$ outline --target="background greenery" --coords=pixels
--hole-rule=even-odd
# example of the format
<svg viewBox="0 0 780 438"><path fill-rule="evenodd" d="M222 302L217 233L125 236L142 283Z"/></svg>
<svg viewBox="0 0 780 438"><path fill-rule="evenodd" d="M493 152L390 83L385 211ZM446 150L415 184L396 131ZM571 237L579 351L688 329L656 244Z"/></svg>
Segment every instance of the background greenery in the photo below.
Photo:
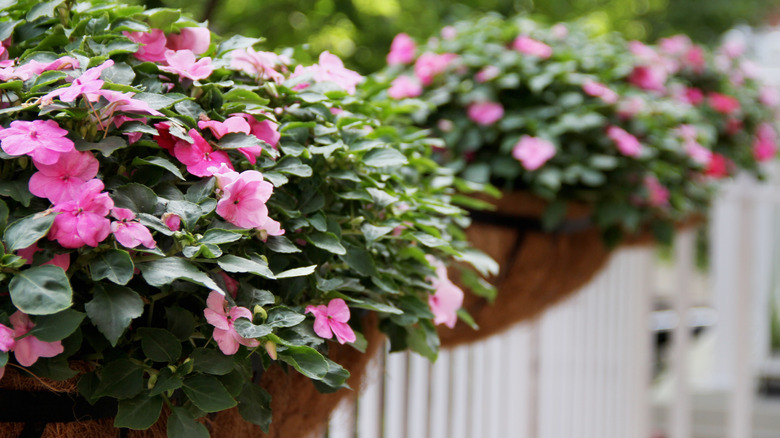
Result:
<svg viewBox="0 0 780 438"><path fill-rule="evenodd" d="M757 24L766 21L778 12L780 0L495 0L461 0L457 2L442 0L129 0L152 7L164 6L182 8L200 19L208 19L213 30L223 35L241 34L268 38L267 49L308 43L314 52L329 50L345 59L348 66L365 74L381 69L392 38L399 32L405 32L414 37L423 38L436 34L441 27L476 12L493 10L507 15L525 11L544 21L553 22L582 18L602 31L616 30L624 33L627 38L651 41L661 36L684 32L697 42L712 43L726 30L738 23Z"/></svg>

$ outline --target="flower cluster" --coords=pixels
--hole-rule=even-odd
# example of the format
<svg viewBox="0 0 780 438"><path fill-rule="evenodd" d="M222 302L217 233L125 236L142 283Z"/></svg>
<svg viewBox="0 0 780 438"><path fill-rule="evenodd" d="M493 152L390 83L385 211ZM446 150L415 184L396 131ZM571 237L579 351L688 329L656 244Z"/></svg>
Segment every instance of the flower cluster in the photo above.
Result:
<svg viewBox="0 0 780 438"><path fill-rule="evenodd" d="M405 34L398 35L391 46L386 70L376 74L363 90L395 116L432 129L446 141L438 156L467 180L491 183L505 190L527 190L551 202L547 225L555 225L570 201L592 206L594 220L611 239L646 226L668 231L673 223L705 209L716 180L742 169L759 172L758 164L777 155L777 132L773 122L778 101L771 89L761 86L750 63L740 58L738 48L724 47L712 54L682 35L662 40L655 46L626 41L615 34L595 36L576 24L558 24L547 28L523 16L508 19L489 14L469 22L462 22L442 30L442 35L419 46Z"/></svg>
<svg viewBox="0 0 780 438"><path fill-rule="evenodd" d="M437 353L436 324L454 322L460 302L440 293L444 266L456 258L489 271L494 266L462 240L465 213L453 204L455 177L431 160L431 146L418 128L388 126L375 106L353 95L363 78L326 51L314 65L300 65L290 56L255 49L261 40L237 36L224 40L172 9L144 9L100 0L53 3L51 8L39 8L34 0L22 0L3 8L0 72L0 229L2 236L0 315L0 373L8 364L38 376L62 379L77 376L70 363L80 361L81 395L91 402L106 396L119 400L115 426L144 430L158 420L163 403L170 407L177 425L168 422L170 437L198 428L196 417L241 405L249 420L267 429L271 420L268 395L253 383L256 364L289 366L331 391L344 386L350 372L328 358L328 338L362 349L364 324L380 322L397 349L411 348L433 359Z"/></svg>

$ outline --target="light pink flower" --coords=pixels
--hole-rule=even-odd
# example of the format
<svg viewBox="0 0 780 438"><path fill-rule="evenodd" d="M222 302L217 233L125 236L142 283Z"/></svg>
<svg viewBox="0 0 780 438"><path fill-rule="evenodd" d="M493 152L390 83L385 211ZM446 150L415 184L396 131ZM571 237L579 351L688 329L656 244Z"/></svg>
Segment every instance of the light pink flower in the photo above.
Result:
<svg viewBox="0 0 780 438"><path fill-rule="evenodd" d="M759 125L756 131L756 135L753 142L753 154L756 160L760 162L771 160L776 156L778 148L777 141L777 134L774 128L771 124L765 122Z"/></svg>
<svg viewBox="0 0 780 438"><path fill-rule="evenodd" d="M737 58L743 55L747 48L746 44L744 40L740 38L731 38L726 41L723 44L720 48L720 51L729 58L732 59Z"/></svg>
<svg viewBox="0 0 780 438"><path fill-rule="evenodd" d="M485 126L493 124L502 118L504 114L504 108L500 103L494 102L474 102L469 105L467 109L468 117L477 124Z"/></svg>
<svg viewBox="0 0 780 438"><path fill-rule="evenodd" d="M390 51L387 56L387 61L388 65L392 65L407 64L413 61L415 56L416 46L414 40L404 33L399 33L394 38L391 44Z"/></svg>
<svg viewBox="0 0 780 438"><path fill-rule="evenodd" d="M668 74L663 66L656 65L652 66L636 66L633 70L628 79L630 83L639 88L650 91L664 92L665 88L665 84Z"/></svg>
<svg viewBox="0 0 780 438"><path fill-rule="evenodd" d="M0 146L5 153L12 156L29 155L38 163L47 164L53 164L58 161L60 154L74 150L74 143L66 137L68 131L61 128L54 120L45 120L23 121L17 120L10 123L10 128L0 129Z"/></svg>
<svg viewBox="0 0 780 438"><path fill-rule="evenodd" d="M211 63L211 57L205 57L196 61L195 54L190 50L181 50L175 51L171 50L167 50L164 57L169 66L159 66L159 69L166 72L176 74L181 78L187 78L193 80L199 80L208 78L214 72L214 67Z"/></svg>
<svg viewBox="0 0 780 438"><path fill-rule="evenodd" d="M712 155L711 151L700 144L697 139L698 135L695 126L686 124L682 124L677 129L678 134L682 137L685 150L689 157L698 164L705 166L710 162Z"/></svg>
<svg viewBox="0 0 780 438"><path fill-rule="evenodd" d="M780 102L780 94L776 88L768 85L763 85L759 91L759 101L763 104L767 106L772 108L777 107Z"/></svg>
<svg viewBox="0 0 780 438"><path fill-rule="evenodd" d="M225 135L229 133L239 133L250 134L250 128L249 124L245 118L238 116L232 116L222 122L211 120L202 120L198 121L198 126L201 130L209 128L217 139L221 139Z"/></svg>
<svg viewBox="0 0 780 438"><path fill-rule="evenodd" d="M46 71L59 70L72 70L79 67L79 60L69 56L65 56L47 64L32 60L18 67L14 71L14 75L22 80L26 80L38 75Z"/></svg>
<svg viewBox="0 0 780 438"><path fill-rule="evenodd" d="M125 247L132 248L142 245L148 248L153 248L157 245L148 228L139 222L134 220L136 216L131 210L123 208L113 208L111 212L111 216L118 220L111 223L111 231L119 243Z"/></svg>
<svg viewBox="0 0 780 438"><path fill-rule="evenodd" d="M438 54L430 52L425 52L415 61L414 70L415 74L422 84L427 86L431 84L436 76L442 73L447 69L451 62L455 60L458 56L458 55L451 53Z"/></svg>
<svg viewBox="0 0 780 438"><path fill-rule="evenodd" d="M684 65L689 68L696 72L701 72L705 69L706 65L706 61L703 48L694 44L693 46L688 49L682 59Z"/></svg>
<svg viewBox="0 0 780 438"><path fill-rule="evenodd" d="M400 99L417 97L422 94L422 85L418 80L409 76L403 75L393 80L391 86L388 90L388 96L394 99Z"/></svg>
<svg viewBox="0 0 780 438"><path fill-rule="evenodd" d="M457 31L455 27L451 26L446 26L441 29L441 35L444 40L454 40L457 36Z"/></svg>
<svg viewBox="0 0 780 438"><path fill-rule="evenodd" d="M524 135L514 147L512 153L513 157L520 161L524 168L530 171L535 170L539 168L556 154L556 147L550 142L541 138Z"/></svg>
<svg viewBox="0 0 780 438"><path fill-rule="evenodd" d="M12 350L15 345L15 341L12 329L0 323L0 351L4 352L8 352Z"/></svg>
<svg viewBox="0 0 780 438"><path fill-rule="evenodd" d="M630 96L620 101L618 105L618 114L621 118L625 119L629 119L644 111L646 106L646 102L642 97L638 96Z"/></svg>
<svg viewBox="0 0 780 438"><path fill-rule="evenodd" d="M57 161L52 164L44 164L33 160L38 171L31 176L28 185L30 192L37 197L46 198L55 204L61 203L76 198L79 193L81 185L97 175L99 164L97 159L89 152L80 152L74 149L60 154Z"/></svg>
<svg viewBox="0 0 780 438"><path fill-rule="evenodd" d="M132 98L136 94L132 92L123 92L105 89L101 89L88 94L89 101L97 101L101 97L105 98L110 103L101 109L101 113L106 113L103 115L109 116L116 112L121 112L137 114L143 114L157 116L163 116L160 112L151 108L147 102Z"/></svg>
<svg viewBox="0 0 780 438"><path fill-rule="evenodd" d="M243 118L248 122L250 128L251 134L268 144L275 149L281 136L278 130L278 124L270 120L266 120L258 121L253 115L244 113L239 113L231 115ZM260 145L250 147L237 149L249 160L251 164L255 164L257 157L261 156L262 148Z"/></svg>
<svg viewBox="0 0 780 438"><path fill-rule="evenodd" d="M272 52L256 51L250 47L243 50L235 50L230 52L231 66L232 68L243 72L249 75L256 76L263 80L271 80L277 83L283 83L284 77L277 69L284 64L280 56Z"/></svg>
<svg viewBox="0 0 780 438"><path fill-rule="evenodd" d="M181 217L176 214L167 212L163 214L162 219L163 223L172 231L179 231L181 226Z"/></svg>
<svg viewBox="0 0 780 438"><path fill-rule="evenodd" d="M740 104L738 100L734 97L719 93L712 92L708 94L708 102L710 106L718 112L725 114L732 114L740 109Z"/></svg>
<svg viewBox="0 0 780 438"><path fill-rule="evenodd" d="M330 300L328 305L320 305L316 306L310 305L306 307L305 313L310 313L315 317L314 330L317 335L325 339L330 339L335 334L337 340L340 344L356 342L356 336L351 327L347 324L350 318L350 311L344 300L340 298Z"/></svg>
<svg viewBox="0 0 780 438"><path fill-rule="evenodd" d="M32 365L41 357L54 357L64 352L61 341L51 342L45 342L38 339L32 335L25 336L35 325L28 316L20 311L13 313L9 318L14 328L14 336L17 340L13 350L16 358L20 365L27 367Z"/></svg>
<svg viewBox="0 0 780 438"><path fill-rule="evenodd" d="M608 137L613 141L614 141L620 153L626 156L635 157L639 156L642 152L642 146L636 137L621 128L614 126L609 126L606 132Z"/></svg>
<svg viewBox="0 0 780 438"><path fill-rule="evenodd" d="M217 174L218 184L221 185L222 195L217 204L216 212L230 223L242 228L263 228L269 220L267 207L265 203L269 200L274 188L269 182L264 181L261 172L249 170L236 175L223 173Z"/></svg>
<svg viewBox="0 0 780 438"><path fill-rule="evenodd" d="M67 87L61 87L50 92L41 98L41 103L45 105L51 104L56 96L63 102L72 102L82 95L89 95L101 89L104 83L100 78L103 70L113 65L114 61L110 59L100 65L86 70L80 77L76 79Z"/></svg>
<svg viewBox="0 0 780 438"><path fill-rule="evenodd" d="M193 175L203 177L211 176L210 167L219 167L221 163L232 169L232 164L227 153L223 151L215 151L201 135L196 129L190 129L189 134L194 141L193 145L183 140L176 141L173 152L175 157L187 167L187 171Z"/></svg>
<svg viewBox="0 0 780 438"><path fill-rule="evenodd" d="M659 46L662 51L668 54L673 55L681 55L687 51L690 47L692 43L689 37L683 34L679 34L671 37L663 38L659 39Z"/></svg>
<svg viewBox="0 0 780 438"><path fill-rule="evenodd" d="M356 85L362 81L363 77L356 72L345 68L342 61L339 57L324 50L319 57L319 63L308 67L313 73L313 79L317 82L333 82L350 94L354 94L356 90Z"/></svg>
<svg viewBox="0 0 780 438"><path fill-rule="evenodd" d="M240 336L235 330L234 323L237 319L242 318L252 321L252 314L250 310L246 308L237 306L233 307L228 310L228 303L223 295L215 291L211 291L207 299L207 307L204 311L204 315L208 323L214 326L213 336L223 354L228 355L234 355L238 350L240 344L251 348L261 345L258 339L247 339Z"/></svg>
<svg viewBox="0 0 780 438"><path fill-rule="evenodd" d="M648 191L649 196L648 201L651 206L658 207L667 206L669 202L669 190L665 187L653 176L647 176L644 181L645 187Z"/></svg>
<svg viewBox="0 0 780 438"><path fill-rule="evenodd" d="M618 100L618 94L614 91L605 85L601 83L591 80L587 80L583 85L583 91L587 94L594 97L599 97L605 102L609 104L615 104Z"/></svg>
<svg viewBox="0 0 780 438"><path fill-rule="evenodd" d="M463 291L448 278L447 270L442 262L428 255L427 259L436 270L436 277L429 278L436 292L428 297L428 303L432 313L434 314L434 324L444 324L450 328L454 328L457 321L457 312L462 306L464 295Z"/></svg>
<svg viewBox="0 0 780 438"><path fill-rule="evenodd" d="M536 56L542 59L548 59L552 54L552 48L546 44L524 35L519 35L513 42L513 46L514 50L527 55Z"/></svg>
<svg viewBox="0 0 780 438"><path fill-rule="evenodd" d="M58 241L65 248L78 248L85 245L95 247L110 234L110 221L105 217L113 207L113 202L107 193L101 193L104 187L103 182L97 179L93 179L83 184L77 198L54 206L53 211L61 213L55 218L49 234L49 239Z"/></svg>
<svg viewBox="0 0 780 438"><path fill-rule="evenodd" d="M561 40L567 37L569 33L568 29L564 23L558 23L553 25L551 29L552 34L555 39Z"/></svg>
<svg viewBox="0 0 780 438"><path fill-rule="evenodd" d="M66 272L70 265L70 255L67 253L61 253L59 254L55 254L51 260L42 263L42 265L52 265L61 267ZM17 255L26 260L25 264L31 264L33 261L35 253L41 251L36 242L34 244L26 248L17 251Z"/></svg>
<svg viewBox="0 0 780 438"><path fill-rule="evenodd" d="M180 34L170 34L167 38L167 48L176 51L185 50L189 50L196 55L204 53L209 49L211 33L208 28L202 27L187 27L180 29Z"/></svg>
<svg viewBox="0 0 780 438"><path fill-rule="evenodd" d="M482 83L492 80L500 75L500 70L498 67L491 65L485 67L475 74L475 81Z"/></svg>
<svg viewBox="0 0 780 438"><path fill-rule="evenodd" d="M150 32L123 32L124 35L132 41L140 45L139 50L133 55L139 60L159 63L165 61L165 56L167 40L163 31L159 29L154 29Z"/></svg>

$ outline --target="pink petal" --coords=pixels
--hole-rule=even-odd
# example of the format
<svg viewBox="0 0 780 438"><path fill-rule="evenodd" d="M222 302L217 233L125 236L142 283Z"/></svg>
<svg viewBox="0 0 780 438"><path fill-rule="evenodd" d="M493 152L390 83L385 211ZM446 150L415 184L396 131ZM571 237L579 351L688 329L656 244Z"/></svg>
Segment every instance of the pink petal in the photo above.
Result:
<svg viewBox="0 0 780 438"><path fill-rule="evenodd" d="M209 308L204 310L204 315L208 323L217 328L217 329L228 330L230 327L227 317Z"/></svg>
<svg viewBox="0 0 780 438"><path fill-rule="evenodd" d="M334 321L336 320L330 320L330 327L335 335L337 340L340 344L356 342L356 336L354 332L350 326L344 322Z"/></svg>
<svg viewBox="0 0 780 438"><path fill-rule="evenodd" d="M350 317L350 312L349 308L344 300L340 298L336 298L331 300L328 305L327 312L328 316L332 318L333 320L344 323L348 321Z"/></svg>
<svg viewBox="0 0 780 438"><path fill-rule="evenodd" d="M215 328L213 332L213 336L223 354L228 355L233 355L238 351L239 347L239 342L235 338L235 332L231 330L226 330L218 328Z"/></svg>

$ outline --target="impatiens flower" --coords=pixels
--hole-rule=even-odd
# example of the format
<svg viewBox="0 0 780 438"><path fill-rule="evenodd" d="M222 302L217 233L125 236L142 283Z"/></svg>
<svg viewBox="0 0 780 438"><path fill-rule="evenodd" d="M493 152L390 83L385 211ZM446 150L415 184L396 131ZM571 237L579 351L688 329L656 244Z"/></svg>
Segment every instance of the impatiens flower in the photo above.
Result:
<svg viewBox="0 0 780 438"><path fill-rule="evenodd" d="M104 187L103 182L97 179L93 179L83 184L77 197L72 200L55 205L53 211L61 213L55 219L49 233L49 240L57 240L64 248L78 248L87 245L95 247L110 234L110 222L106 217L113 206L113 202L107 193L101 193Z"/></svg>
<svg viewBox="0 0 780 438"><path fill-rule="evenodd" d="M388 96L394 99L400 99L417 97L422 94L422 86L418 80L409 76L402 75L392 81L391 86L388 90Z"/></svg>
<svg viewBox="0 0 780 438"><path fill-rule="evenodd" d="M561 40L567 37L569 33L568 29L564 23L557 23L551 27L551 32L555 39Z"/></svg>
<svg viewBox="0 0 780 438"><path fill-rule="evenodd" d="M251 114L240 113L232 115L241 117L247 121L252 135L263 141L275 149L281 136L278 130L278 124L270 120L265 120L259 121ZM256 146L237 149L253 164L257 163L255 158L259 157L262 151L262 146Z"/></svg>
<svg viewBox="0 0 780 438"><path fill-rule="evenodd" d="M416 48L415 42L406 33L399 33L394 38L391 44L390 51L387 56L387 61L388 65L410 64L414 60Z"/></svg>
<svg viewBox="0 0 780 438"><path fill-rule="evenodd" d="M742 56L746 50L747 47L745 41L741 38L730 38L724 42L724 44L720 47L720 51L729 58L733 59Z"/></svg>
<svg viewBox="0 0 780 438"><path fill-rule="evenodd" d="M494 102L476 102L469 105L467 109L468 117L477 124L485 126L493 124L502 118L504 114L504 108L500 103Z"/></svg>
<svg viewBox="0 0 780 438"><path fill-rule="evenodd" d="M113 208L111 212L111 216L118 220L111 223L111 230L118 242L125 247L132 248L142 245L148 248L154 248L156 244L148 228L135 220L135 215L131 210L123 208Z"/></svg>
<svg viewBox="0 0 780 438"><path fill-rule="evenodd" d="M168 150L172 155L174 152L174 148L178 139L171 135L170 132L171 126L170 122L164 121L166 122L160 122L155 124L154 127L158 132L158 136L153 136L153 138L158 144L162 148Z"/></svg>
<svg viewBox="0 0 780 438"><path fill-rule="evenodd" d="M646 102L642 97L638 96L631 96L620 101L618 105L618 114L621 118L625 119L629 119L644 111L646 107Z"/></svg>
<svg viewBox="0 0 780 438"><path fill-rule="evenodd" d="M233 307L228 310L228 303L223 295L215 291L211 291L207 299L207 307L204 311L204 315L208 323L214 326L213 336L223 354L228 355L234 355L238 350L240 344L249 347L257 347L261 343L256 339L246 339L240 336L235 330L234 323L238 318L245 318L252 321L252 314L250 310L246 308L237 306Z"/></svg>
<svg viewBox="0 0 780 438"><path fill-rule="evenodd" d="M80 152L74 149L68 152L61 153L54 164L46 164L33 160L38 171L31 176L28 185L30 192L35 196L49 199L52 203L57 204L76 198L79 193L81 184L92 179L97 175L99 164L97 159L89 152Z"/></svg>
<svg viewBox="0 0 780 438"><path fill-rule="evenodd" d="M201 130L209 128L216 138L220 139L225 135L229 133L239 133L250 134L250 126L245 118L238 116L233 116L222 122L211 120L202 120L198 121L198 126Z"/></svg>
<svg viewBox="0 0 780 438"><path fill-rule="evenodd" d="M60 154L74 150L74 143L66 137L68 131L61 128L54 120L45 120L23 121L18 120L11 122L9 129L0 129L0 146L5 153L12 156L29 155L38 163L47 164L53 164L58 161Z"/></svg>
<svg viewBox="0 0 780 438"><path fill-rule="evenodd" d="M350 94L354 94L356 90L356 85L362 81L363 77L356 72L345 68L341 59L337 56L325 51L320 54L318 64L308 67L313 73L313 79L317 82L333 82Z"/></svg>
<svg viewBox="0 0 780 438"><path fill-rule="evenodd" d="M210 45L210 40L211 34L208 28L202 27L186 27L180 29L179 34L170 34L167 38L167 47L172 50L176 51L185 50L189 50L196 55L199 55L206 52Z"/></svg>
<svg viewBox="0 0 780 438"><path fill-rule="evenodd" d="M587 94L594 97L599 97L605 102L609 104L615 104L618 100L618 94L614 91L605 85L601 83L590 80L587 80L583 85L583 91Z"/></svg>
<svg viewBox="0 0 780 438"><path fill-rule="evenodd" d="M725 114L732 114L740 109L740 104L738 100L734 97L719 93L711 92L713 93L708 94L708 102L711 107L718 112Z"/></svg>
<svg viewBox="0 0 780 438"><path fill-rule="evenodd" d="M94 93L102 88L104 81L99 79L103 70L113 65L113 60L109 59L100 65L86 70L80 77L76 79L67 87L61 87L50 92L41 98L41 104L46 105L51 104L54 98L57 97L63 102L72 102L83 94L87 95Z"/></svg>
<svg viewBox="0 0 780 438"><path fill-rule="evenodd" d="M13 334L13 329L10 328L0 323L0 351L4 352L8 352L12 350L15 344L15 340Z"/></svg>
<svg viewBox="0 0 780 438"><path fill-rule="evenodd" d="M704 97L703 93L699 88L687 87L684 94L686 102L692 105L697 105L704 101Z"/></svg>
<svg viewBox="0 0 780 438"><path fill-rule="evenodd" d="M282 83L285 77L276 69L283 65L282 58L278 55L272 52L256 51L250 47L243 50L235 50L230 53L231 67L252 76L256 76L260 79L265 80L271 80L277 83Z"/></svg>
<svg viewBox="0 0 780 438"><path fill-rule="evenodd" d="M665 38L661 38L658 43L661 50L666 53L672 55L681 55L687 51L692 44L690 39L688 36L680 34L670 37Z"/></svg>
<svg viewBox="0 0 780 438"><path fill-rule="evenodd" d="M134 55L139 60L159 63L165 61L165 56L167 40L163 31L159 29L154 29L150 32L123 32L124 35L132 41L141 45Z"/></svg>
<svg viewBox="0 0 780 438"><path fill-rule="evenodd" d="M713 153L711 159L707 168L705 171L705 175L717 179L724 178L730 175L729 169L731 166L729 161L726 157L722 155L717 153Z"/></svg>
<svg viewBox="0 0 780 438"><path fill-rule="evenodd" d="M61 341L51 342L45 342L38 339L33 335L24 336L36 326L28 316L20 311L17 311L8 318L13 325L16 342L13 350L16 359L19 364L26 367L33 365L40 357L50 358L56 356L64 351Z"/></svg>
<svg viewBox="0 0 780 438"><path fill-rule="evenodd" d="M772 86L764 85L759 91L759 101L763 104L767 106L772 108L777 107L780 102L780 94L776 88Z"/></svg>
<svg viewBox="0 0 780 438"><path fill-rule="evenodd" d="M43 63L33 60L30 61L18 67L14 71L14 75L22 80L26 80L38 75L46 71L59 70L71 70L79 67L80 64L78 60L69 56L65 56L49 63Z"/></svg>
<svg viewBox="0 0 780 438"><path fill-rule="evenodd" d="M457 58L456 54L450 53L438 54L430 52L425 52L415 61L414 70L415 74L422 84L427 86L431 84L436 76L444 72L453 60Z"/></svg>
<svg viewBox="0 0 780 438"><path fill-rule="evenodd" d="M512 153L513 157L520 161L524 168L530 171L538 169L551 158L556 154L556 149L554 145L545 139L524 135L514 147Z"/></svg>
<svg viewBox="0 0 780 438"><path fill-rule="evenodd" d="M643 147L637 138L623 129L616 126L609 126L606 131L607 135L616 145L621 154L632 157L637 157L642 153Z"/></svg>
<svg viewBox="0 0 780 438"><path fill-rule="evenodd" d="M485 67L475 74L475 80L478 82L483 83L491 80L499 76L501 71L498 67L491 65Z"/></svg>
<svg viewBox="0 0 780 438"><path fill-rule="evenodd" d="M310 305L306 307L305 313L310 313L315 317L314 330L317 335L325 339L330 339L335 334L337 340L340 344L356 342L356 336L353 330L347 323L350 318L350 311L344 300L340 298L336 298L331 300L327 305L320 305L316 306Z"/></svg>
<svg viewBox="0 0 780 438"><path fill-rule="evenodd" d="M66 272L70 265L70 255L67 253L62 253L60 254L55 254L51 260L41 263L44 265L52 265L61 267ZM32 264L34 255L41 250L35 242L34 244L26 248L17 251L17 255L26 260L25 264Z"/></svg>
<svg viewBox="0 0 780 438"><path fill-rule="evenodd" d="M696 72L702 72L706 66L706 60L704 56L704 51L702 47L695 45L688 49L682 59L684 66L685 66Z"/></svg>
<svg viewBox="0 0 780 438"><path fill-rule="evenodd" d="M206 57L196 60L195 54L190 50L181 50L175 51L169 50L165 52L165 59L169 65L165 66L159 66L159 69L166 72L176 74L181 78L187 78L193 80L199 80L208 78L214 72L214 67L211 63L211 57Z"/></svg>
<svg viewBox="0 0 780 438"><path fill-rule="evenodd" d="M452 40L456 38L457 36L457 31L455 27L451 26L446 26L441 29L441 35L444 40Z"/></svg>
<svg viewBox="0 0 780 438"><path fill-rule="evenodd" d="M429 296L429 306L434 316L433 324L445 324L448 328L453 328L457 321L457 312L462 306L464 295L463 291L448 278L447 270L443 263L431 256L426 257L436 270L436 276L429 279L432 283L435 293Z"/></svg>
<svg viewBox="0 0 780 438"><path fill-rule="evenodd" d="M217 173L218 183L221 187L222 195L217 204L216 212L229 222L241 228L265 228L266 223L271 220L268 216L268 210L265 203L269 200L274 188L271 183L264 181L261 172L249 170L239 174L235 172L231 174Z"/></svg>
<svg viewBox="0 0 780 438"><path fill-rule="evenodd" d="M753 155L757 161L761 162L773 159L777 153L778 148L777 141L777 134L773 126L768 123L763 123L758 126L753 144Z"/></svg>
<svg viewBox="0 0 780 438"><path fill-rule="evenodd" d="M102 108L100 112L106 112L109 116L116 112L120 112L158 116L162 116L162 113L150 107L148 103L138 99L133 99L135 93L131 92L121 92L113 90L101 89L87 95L90 101L97 101L101 97L105 98L109 104Z"/></svg>
<svg viewBox="0 0 780 438"><path fill-rule="evenodd" d="M236 298L240 284L239 282L228 275L223 271L218 271L217 273L225 284L225 290L234 298Z"/></svg>
<svg viewBox="0 0 780 438"><path fill-rule="evenodd" d="M174 156L181 162L187 166L187 171L193 175L203 177L211 176L210 167L219 167L222 162L230 168L234 168L226 152L222 151L215 151L201 135L196 129L190 129L189 134L195 143L191 144L183 140L178 140L174 147Z"/></svg>
<svg viewBox="0 0 780 438"><path fill-rule="evenodd" d="M658 207L667 206L669 202L669 190L665 187L653 176L647 176L644 181L645 187L648 191L648 201L651 206Z"/></svg>
<svg viewBox="0 0 780 438"><path fill-rule="evenodd" d="M638 66L634 68L628 79L630 83L639 88L650 91L663 92L665 89L665 84L668 74L663 66L656 65L652 66Z"/></svg>
<svg viewBox="0 0 780 438"><path fill-rule="evenodd" d="M172 231L179 231L181 224L181 218L177 214L171 213L164 213L162 217L163 223Z"/></svg>
<svg viewBox="0 0 780 438"><path fill-rule="evenodd" d="M516 38L512 43L514 50L527 55L536 56L542 59L548 59L552 54L552 48L546 44L527 36L521 35Z"/></svg>

